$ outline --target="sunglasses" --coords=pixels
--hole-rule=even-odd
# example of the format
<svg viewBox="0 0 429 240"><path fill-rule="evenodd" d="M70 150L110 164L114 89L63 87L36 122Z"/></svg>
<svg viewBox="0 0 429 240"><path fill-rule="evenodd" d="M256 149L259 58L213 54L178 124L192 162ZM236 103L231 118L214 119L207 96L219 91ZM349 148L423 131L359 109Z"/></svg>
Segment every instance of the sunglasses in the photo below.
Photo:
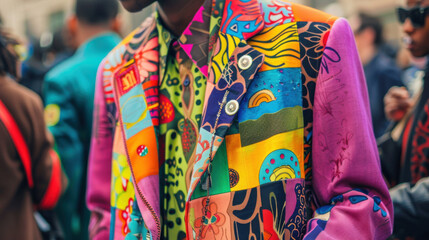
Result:
<svg viewBox="0 0 429 240"><path fill-rule="evenodd" d="M397 12L398 18L400 23L404 24L406 20L408 17L411 21L412 25L416 28L420 28L424 26L425 24L425 19L426 17L429 13L429 7L416 7L409 9L407 9L399 7L398 9L397 7Z"/></svg>

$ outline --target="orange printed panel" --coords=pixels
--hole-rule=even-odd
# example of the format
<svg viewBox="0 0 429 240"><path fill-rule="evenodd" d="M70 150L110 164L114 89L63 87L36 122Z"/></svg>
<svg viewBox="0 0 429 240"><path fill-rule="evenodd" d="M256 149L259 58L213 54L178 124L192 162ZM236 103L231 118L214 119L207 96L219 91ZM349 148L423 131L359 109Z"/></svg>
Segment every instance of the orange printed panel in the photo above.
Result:
<svg viewBox="0 0 429 240"><path fill-rule="evenodd" d="M315 9L305 6L298 4L292 3L292 7L294 14L296 23L297 22L301 21L306 22L319 22L326 23L330 25L332 25L338 17L331 15Z"/></svg>
<svg viewBox="0 0 429 240"><path fill-rule="evenodd" d="M159 172L158 154L157 143L155 132L153 127L149 127L140 131L139 133L128 139L126 143L133 173L135 178L135 182L138 182L145 177L153 175L157 175Z"/></svg>
<svg viewBox="0 0 429 240"><path fill-rule="evenodd" d="M206 197L193 200L189 202L187 207L188 213L188 218L187 229L188 234L187 239L211 239L209 240L218 239L234 239L233 236L230 217L228 212L228 208L231 201L231 193L225 193L223 194L210 196L210 202L208 208L210 213L208 221L204 221L203 217L204 213L205 205L206 201Z"/></svg>

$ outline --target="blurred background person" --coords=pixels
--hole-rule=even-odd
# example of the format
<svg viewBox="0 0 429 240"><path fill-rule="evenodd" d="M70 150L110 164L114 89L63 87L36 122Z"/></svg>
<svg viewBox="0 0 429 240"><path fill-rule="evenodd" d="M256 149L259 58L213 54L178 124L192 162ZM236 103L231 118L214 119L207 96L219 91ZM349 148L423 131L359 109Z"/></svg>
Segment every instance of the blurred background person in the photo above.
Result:
<svg viewBox="0 0 429 240"><path fill-rule="evenodd" d="M48 67L43 63L44 55L44 49L40 45L40 40L37 38L31 38L28 47L29 56L22 64L22 76L20 82L20 84L32 90L36 93L42 98L42 86L44 77L48 70Z"/></svg>
<svg viewBox="0 0 429 240"><path fill-rule="evenodd" d="M87 160L90 143L95 82L97 69L101 61L121 40L117 34L119 30L118 11L118 0L75 0L75 14L68 20L68 26L70 33L74 38L74 43L79 47L74 55L48 72L45 79L44 86L45 115L49 129L54 135L57 148L70 181L69 188L61 199L56 209L65 234L66 239L88 239L87 231L89 222L89 212L85 205L85 195Z"/></svg>
<svg viewBox="0 0 429 240"><path fill-rule="evenodd" d="M419 58L412 56L408 49L401 48L397 56L397 62L402 71L402 80L408 91L411 97L419 93L422 88L423 84L423 80L425 67L427 63L427 57L421 57Z"/></svg>
<svg viewBox="0 0 429 240"><path fill-rule="evenodd" d="M43 82L47 72L54 67L72 56L76 47L73 44L73 37L69 32L67 28L63 27L55 31L55 34L45 33L41 38L31 37L30 40L27 60L22 62L22 76L19 83L36 92L39 96L43 98L42 93Z"/></svg>
<svg viewBox="0 0 429 240"><path fill-rule="evenodd" d="M383 36L383 26L381 22L378 18L363 13L359 13L351 22L354 29L355 37L358 50L364 69L369 96L373 128L376 139L384 133L390 122L386 118L384 111L384 104L383 99L385 95L392 86L403 86L401 79L401 71L395 64L394 60L389 57L382 49L387 47L383 47L384 43Z"/></svg>
<svg viewBox="0 0 429 240"><path fill-rule="evenodd" d="M46 128L43 116L43 106L40 98L33 92L14 81L20 77L19 58L14 48L18 43L0 27L0 150L0 239L38 240L42 238L34 217L34 206L45 209L54 207L66 185L66 179L61 170L61 164L58 157L52 149L53 145L53 140ZM22 136L22 141L16 140L18 134ZM6 116L11 117L7 122ZM17 128L12 130L14 124Z"/></svg>
<svg viewBox="0 0 429 240"><path fill-rule="evenodd" d="M389 189L394 207L394 237L398 239L428 239L429 233L429 130L429 67L426 63L422 90L411 99L409 94L405 88L391 88L385 98L385 111L387 117L397 122L397 126L391 131L391 138L397 143L396 156L386 157L390 154L385 151L381 152L383 171L387 181L394 187ZM405 34L406 47L414 57L429 57L429 0L406 0L406 8L398 8L398 16Z"/></svg>
<svg viewBox="0 0 429 240"><path fill-rule="evenodd" d="M46 50L46 55L44 60L45 64L51 69L64 61L73 55L78 46L76 45L74 37L67 26L63 26L62 28L58 29L53 33L52 38L51 45L50 43Z"/></svg>

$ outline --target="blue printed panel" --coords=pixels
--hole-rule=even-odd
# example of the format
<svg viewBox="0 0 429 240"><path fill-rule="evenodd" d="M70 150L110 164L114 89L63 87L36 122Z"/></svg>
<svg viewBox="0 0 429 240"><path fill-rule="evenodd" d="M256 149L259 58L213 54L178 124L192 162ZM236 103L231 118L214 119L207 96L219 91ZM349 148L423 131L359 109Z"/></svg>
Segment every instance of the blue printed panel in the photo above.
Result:
<svg viewBox="0 0 429 240"><path fill-rule="evenodd" d="M296 21L295 20L293 12L291 3L285 2L286 1L270 0L262 0L261 3L260 3L264 13L264 21L265 27L271 27L292 22Z"/></svg>
<svg viewBox="0 0 429 240"><path fill-rule="evenodd" d="M152 126L152 121L149 113L148 108L143 89L141 84L138 84L125 94L121 96L119 101L120 103L123 127L124 127L125 133L127 140L139 132L144 129Z"/></svg>
<svg viewBox="0 0 429 240"><path fill-rule="evenodd" d="M242 101L240 110L238 114L239 122L241 123L250 120L255 120L266 114L273 114L285 108L290 108L298 106L302 106L301 68L285 68L283 69L277 69L258 73L255 78Z"/></svg>

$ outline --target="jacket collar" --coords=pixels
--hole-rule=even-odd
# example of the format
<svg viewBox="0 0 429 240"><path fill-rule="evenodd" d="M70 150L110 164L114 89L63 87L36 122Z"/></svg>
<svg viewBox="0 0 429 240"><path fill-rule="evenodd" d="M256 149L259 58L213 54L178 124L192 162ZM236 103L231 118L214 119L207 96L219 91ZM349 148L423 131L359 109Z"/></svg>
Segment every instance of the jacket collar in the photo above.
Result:
<svg viewBox="0 0 429 240"><path fill-rule="evenodd" d="M206 0L194 16L192 20L179 38L175 36L162 25L161 20L157 15L157 27L159 39L159 46L160 62L159 66L160 80L164 79L167 58L169 50L175 44L179 44L182 51L179 51L179 54L184 54L188 56L183 56L180 58L190 58L203 74L207 77L208 73L208 61L210 30L211 30L210 23L211 8L212 3L211 0Z"/></svg>

